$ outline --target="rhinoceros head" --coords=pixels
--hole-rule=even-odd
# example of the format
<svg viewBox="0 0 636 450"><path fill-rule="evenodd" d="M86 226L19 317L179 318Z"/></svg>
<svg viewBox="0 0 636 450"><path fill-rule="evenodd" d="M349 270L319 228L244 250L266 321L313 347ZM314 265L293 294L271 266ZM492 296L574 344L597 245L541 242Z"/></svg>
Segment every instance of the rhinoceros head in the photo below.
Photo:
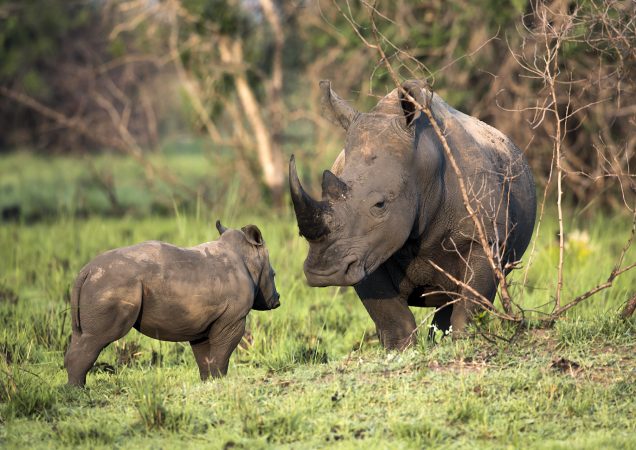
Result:
<svg viewBox="0 0 636 450"><path fill-rule="evenodd" d="M254 282L257 283L254 301L252 309L257 310L271 310L280 307L280 296L276 289L275 280L275 273L269 259L269 253L266 247L261 233L257 226L253 225L246 225L239 230L229 229L223 226L218 219L216 225L217 229L222 237L225 235L227 240L232 242L237 246L236 250L243 256L246 267L254 277Z"/></svg>
<svg viewBox="0 0 636 450"><path fill-rule="evenodd" d="M337 174L327 170L323 173L321 201L314 199L304 190L298 178L294 157L290 161L290 190L300 232L309 242L309 253L304 264L304 271L309 284L313 286L354 285L374 271L402 246L412 232L418 211L419 197L417 184L426 181L417 179L423 175L416 170L418 156L414 150L414 118L417 113L413 104L407 101L397 89L382 99L370 113L359 113L333 92L328 81L322 81L321 85L323 110L346 130L344 163L334 170ZM419 86L405 85L406 92L416 91Z"/></svg>

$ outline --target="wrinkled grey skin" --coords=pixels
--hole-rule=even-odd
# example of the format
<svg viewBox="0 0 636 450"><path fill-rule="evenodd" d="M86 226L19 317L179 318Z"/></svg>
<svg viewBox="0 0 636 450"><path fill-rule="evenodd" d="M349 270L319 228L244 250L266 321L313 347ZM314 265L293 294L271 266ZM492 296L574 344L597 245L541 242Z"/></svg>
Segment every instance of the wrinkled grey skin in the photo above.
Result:
<svg viewBox="0 0 636 450"><path fill-rule="evenodd" d="M221 235L219 239L188 248L182 248L162 242L152 241L109 251L96 257L81 270L75 282L71 295L72 337L65 358L69 384L83 386L88 372L104 347L127 334L133 328L150 337L166 341L189 341L199 368L201 379L221 376L227 373L229 358L244 334L246 317L251 309L268 310L277 308L280 304L268 253L261 234L256 226L249 225L239 230L225 228L217 220L217 228Z"/></svg>
<svg viewBox="0 0 636 450"><path fill-rule="evenodd" d="M299 182L293 157L290 163L290 189L300 232L309 242L309 251L303 270L311 286L353 286L375 323L381 341L386 348L404 348L413 342L416 323L408 306L441 307L461 295L466 299L474 297L473 289L492 301L496 293L497 283L464 205L457 178L427 117L398 89L385 96L370 113L359 113L332 91L329 82L321 82L323 109L330 118L346 130L345 147L331 169L323 173L322 200L316 200L306 193ZM452 108L420 81L408 81L401 87L421 104L429 104L435 119L444 133L465 180L471 202L486 230L488 240L505 264L519 260L529 243L535 222L536 200L534 181L522 152L505 136L497 130ZM434 323L439 329L461 332L475 310L475 303L464 300L443 308L434 315ZM430 260L470 287L461 286L433 267Z"/></svg>

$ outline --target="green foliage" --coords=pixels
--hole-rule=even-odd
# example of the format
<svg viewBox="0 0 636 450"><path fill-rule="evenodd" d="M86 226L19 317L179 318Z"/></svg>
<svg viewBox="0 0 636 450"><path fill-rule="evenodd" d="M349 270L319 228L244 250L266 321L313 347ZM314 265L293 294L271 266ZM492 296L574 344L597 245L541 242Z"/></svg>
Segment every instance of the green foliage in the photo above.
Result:
<svg viewBox="0 0 636 450"><path fill-rule="evenodd" d="M23 2L17 2L13 0L0 0L0 8L8 13L8 17L3 17L0 28L0 84L17 83L29 94L39 97L46 97L52 94L47 83L47 69L65 49L61 47L63 40L75 31L87 25L94 13L95 5L89 2L73 2L38 0Z"/></svg>
<svg viewBox="0 0 636 450"><path fill-rule="evenodd" d="M250 29L254 27L253 19L244 8L242 8L239 2L235 0L185 0L182 5L197 19L194 25L194 30L197 34L208 36L211 28L223 34L234 35L242 35L249 33Z"/></svg>
<svg viewBox="0 0 636 450"><path fill-rule="evenodd" d="M175 131L201 135L206 132L202 119L181 91L183 84L168 57L174 3L158 2L151 7L142 2L119 8L109 2L0 1L0 84L32 95L66 116L82 118L99 133L84 137L11 100L0 106L0 124L8 131L0 137L0 151L30 142L44 152L82 150L95 145L91 138L116 135L112 112L104 109L104 96L123 119L136 142L143 148L155 148L157 141ZM231 149L231 163L240 160L245 179L261 172L253 141L237 137L253 133L248 119L227 107L236 103L233 78L244 71L276 145L285 141L282 159L302 143L314 174L325 168L331 151L338 136L319 119L318 79L330 78L341 95L364 111L395 86L380 57L362 41L375 42L368 2L273 2L283 29L281 97L272 81L276 38L257 1L230 0L184 0L179 10L177 43L187 76L193 81L201 101L224 139L242 144ZM532 117L533 105L547 94L543 81L522 67L541 60L544 49L536 9L544 4L517 0L463 1L453 2L377 1L375 19L383 49L399 78L424 78L454 107L481 118L509 135L525 152L540 181L550 172L553 122L550 114ZM563 145L568 167L576 172L605 173L603 162L623 153L631 129L629 105L633 104L634 31L631 10L625 3L580 0L565 8L550 8L548 22L559 26L577 11L572 23L563 33L558 52L558 104L572 112ZM618 193L618 186L607 187L616 177L605 176L590 183L581 175L565 177L568 194L583 202ZM243 56L239 64L223 64L218 50L221 37L240 44ZM107 209L107 199L98 194L89 201ZM616 159L631 167L630 153ZM212 147L210 154L225 151ZM93 151L104 151L100 143ZM170 210L163 204L156 209Z"/></svg>

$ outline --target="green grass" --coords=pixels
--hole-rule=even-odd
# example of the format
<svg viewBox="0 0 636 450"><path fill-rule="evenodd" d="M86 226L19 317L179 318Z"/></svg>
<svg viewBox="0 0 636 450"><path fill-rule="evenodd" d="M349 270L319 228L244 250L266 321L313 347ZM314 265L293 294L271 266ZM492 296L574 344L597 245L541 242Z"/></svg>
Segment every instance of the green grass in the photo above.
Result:
<svg viewBox="0 0 636 450"><path fill-rule="evenodd" d="M636 317L624 322L617 314L636 287L636 272L624 274L609 288L573 309L551 329L536 329L533 320L510 344L492 335L511 336L514 330L494 318L483 317L467 338L428 342L421 333L417 346L399 355L381 350L371 321L352 288L308 288L301 270L308 244L298 236L292 211L263 213L261 208L243 208L245 194L230 175L216 180L215 170L197 148L191 152L156 155L158 162L169 164L195 186L208 184L219 200L213 212L195 201L188 205L176 200L166 186L148 187L139 168L125 159L107 155L79 162L70 158L45 159L20 153L4 157L0 166L0 207L21 205L21 220L0 224L0 448L100 447L155 448L556 448L636 448ZM101 251L150 239L159 239L186 246L217 238L213 223L218 218L232 228L255 222L263 231L276 272L282 307L274 311L250 313L246 339L233 355L227 378L202 383L188 344L154 341L134 331L103 351L84 389L67 388L62 358L70 336L69 287L80 268ZM564 298L569 299L606 280L629 233L630 220L621 216L583 219L568 213ZM547 311L555 290L558 255L555 220L550 215L544 223L525 288L520 285L525 273L521 269L511 276L513 297L525 308ZM86 169L91 164L113 171L118 198L128 212L120 217L99 217L111 213L107 198ZM426 330L431 310L415 308L416 319ZM636 251L627 252L626 263L636 260Z"/></svg>
<svg viewBox="0 0 636 450"><path fill-rule="evenodd" d="M78 220L70 217L33 225L5 224L0 229L0 386L0 446L6 448L81 447L302 448L505 448L636 448L636 427L632 418L636 405L636 322L617 320L617 312L635 283L634 275L626 274L613 288L575 308L551 330L525 330L513 344L488 340L478 333L467 339L444 339L435 346L421 337L417 347L401 354L386 354L379 346L372 323L352 289L308 288L301 272L307 244L298 236L290 211L277 216L239 217L229 205L224 211L190 216ZM191 245L217 237L212 224L218 215L229 227L257 223L268 242L283 306L272 312L252 312L248 320L249 336L232 357L228 378L202 383L188 345L154 341L134 331L103 351L84 391L66 387L62 360L70 332L68 308L69 286L80 267L96 254L107 249L149 239L162 239L181 245ZM606 278L630 225L625 218L590 222L588 246L606 251L572 250L565 273L567 298ZM537 306L551 299L556 258L554 241L539 241L536 262L528 276L534 288L524 292L524 305ZM504 336L510 331L493 319L484 326ZM415 310L418 320L425 321L430 310ZM558 358L565 358L565 366L551 367ZM553 236L549 222L544 236Z"/></svg>
<svg viewBox="0 0 636 450"><path fill-rule="evenodd" d="M131 158L117 153L102 153L94 155L40 155L28 150L16 151L2 155L0 159L0 213L5 217L30 223L62 216L84 217L94 215L117 217L128 215L139 217L151 215L173 216L175 208L195 214L205 205L224 204L238 194L251 209L266 210L268 206L261 200L268 196L264 186L246 167L259 167L256 160L238 165L232 148L212 148L212 144L205 139L181 137L165 142L157 152L146 155L147 160L155 167L173 176L178 182L178 187L149 172ZM303 173L309 163L315 170L311 171L315 178L321 173L320 167L326 167L339 151L337 147L316 155L313 151L295 147L286 151L300 155L299 170Z"/></svg>
<svg viewBox="0 0 636 450"><path fill-rule="evenodd" d="M133 215L138 217L150 215L173 215L175 207L195 213L200 207L204 196L212 205L221 202L237 188L237 178L232 170L219 170L220 167L232 167L231 156L226 149L212 154L206 151L206 141L182 140L165 144L161 151L147 156L148 161L155 167L167 171L192 192L199 193L180 192L157 176L152 176L139 164L130 158L116 153L104 153L97 155L69 156L42 156L29 151L18 151L4 155L0 161L0 210L5 216L10 213L14 219L32 222L61 216L80 216L95 215L110 216Z"/></svg>

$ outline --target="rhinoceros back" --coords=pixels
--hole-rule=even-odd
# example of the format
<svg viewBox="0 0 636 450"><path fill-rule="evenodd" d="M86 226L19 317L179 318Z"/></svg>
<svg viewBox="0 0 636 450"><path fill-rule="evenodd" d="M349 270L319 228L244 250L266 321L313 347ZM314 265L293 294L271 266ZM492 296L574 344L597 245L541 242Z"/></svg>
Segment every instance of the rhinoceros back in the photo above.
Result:
<svg viewBox="0 0 636 450"><path fill-rule="evenodd" d="M440 125L461 169L473 205L487 217L493 217L498 229L499 239L502 240L502 234L506 235L506 262L519 259L529 244L536 217L536 193L534 179L523 152L502 132L476 118L463 113L453 108L437 95L432 96L431 109ZM464 213L465 209L462 201L458 206Z"/></svg>

